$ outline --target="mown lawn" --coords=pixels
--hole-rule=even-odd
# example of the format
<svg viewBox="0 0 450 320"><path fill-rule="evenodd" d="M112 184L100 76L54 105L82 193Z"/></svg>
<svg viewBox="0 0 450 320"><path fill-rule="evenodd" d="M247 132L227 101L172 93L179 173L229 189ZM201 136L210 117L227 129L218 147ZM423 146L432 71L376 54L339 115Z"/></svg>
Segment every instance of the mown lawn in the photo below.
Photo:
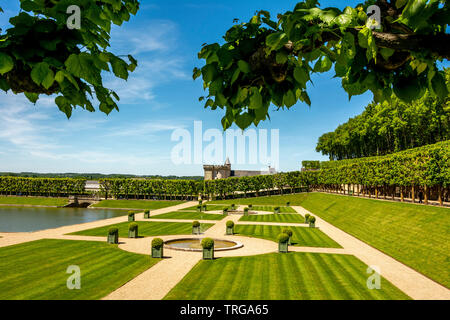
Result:
<svg viewBox="0 0 450 320"><path fill-rule="evenodd" d="M239 221L263 222L276 222L283 223L281 222L290 223L304 223L304 218L302 215L298 214L262 214L260 215L256 215L242 216Z"/></svg>
<svg viewBox="0 0 450 320"><path fill-rule="evenodd" d="M206 211L221 211L225 209L230 209L230 205L208 205L210 204L206 205ZM184 210L189 211L195 211L197 210L197 206L193 206L185 209L181 209L184 211Z"/></svg>
<svg viewBox="0 0 450 320"><path fill-rule="evenodd" d="M138 232L139 236L148 237L152 236L171 235L181 235L185 234L188 235L192 233L192 223L174 222L146 222L138 221ZM106 240L109 228L113 227L117 227L119 230L119 236L124 238L128 237L128 231L130 222L125 222L123 223L117 224L81 231L70 234L72 235L95 236L104 236ZM204 231L210 228L214 224L201 224L201 230Z"/></svg>
<svg viewBox="0 0 450 320"><path fill-rule="evenodd" d="M68 204L68 200L63 198L57 198L35 197L0 197L0 205L4 204L23 205L29 205L52 206L64 206Z"/></svg>
<svg viewBox="0 0 450 320"><path fill-rule="evenodd" d="M409 299L406 295L382 277L380 290L371 290L367 288L366 282L368 277L366 265L353 256L345 255L309 253L290 253L288 254L271 254L255 256L222 258L214 261L201 261L185 276L181 282L170 291L164 299L169 300L312 300L337 300L341 299L350 300L386 300Z"/></svg>
<svg viewBox="0 0 450 320"><path fill-rule="evenodd" d="M131 209L154 210L174 206L184 203L184 201L169 201L137 200L104 200L92 206L92 207L113 208L124 208L128 209L129 208Z"/></svg>
<svg viewBox="0 0 450 320"><path fill-rule="evenodd" d="M342 247L317 228L299 227L287 227L293 231L293 236L291 242L291 244L295 246L312 247L339 248ZM278 241L277 237L286 227L281 226L261 225L235 225L235 233L246 236L260 238L270 240L277 242Z"/></svg>
<svg viewBox="0 0 450 320"><path fill-rule="evenodd" d="M302 206L313 213L346 232L356 237L449 288L450 288L450 209L402 203L397 203L328 194L312 193L302 201Z"/></svg>
<svg viewBox="0 0 450 320"><path fill-rule="evenodd" d="M252 206L251 212L252 211L259 211L274 212L274 210L276 206ZM297 213L293 208L284 206L280 206L280 213Z"/></svg>
<svg viewBox="0 0 450 320"><path fill-rule="evenodd" d="M225 216L221 214L210 214L199 212L192 212L179 211L175 212L172 212L159 215L151 216L149 217L152 219L175 219L196 220L222 220Z"/></svg>
<svg viewBox="0 0 450 320"><path fill-rule="evenodd" d="M158 262L160 259L153 259L148 255L135 254L118 249L117 246L98 242L62 240L41 240L22 244L0 248L0 300L89 300L102 298L123 285ZM81 290L68 290L66 283L71 274L66 273L67 268L72 265L79 266L81 273Z"/></svg>

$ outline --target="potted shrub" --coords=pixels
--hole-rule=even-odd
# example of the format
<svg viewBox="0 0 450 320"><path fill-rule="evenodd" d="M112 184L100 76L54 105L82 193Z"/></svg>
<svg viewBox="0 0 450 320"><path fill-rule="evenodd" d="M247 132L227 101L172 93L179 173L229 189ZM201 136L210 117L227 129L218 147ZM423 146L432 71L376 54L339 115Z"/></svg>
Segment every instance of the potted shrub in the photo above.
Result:
<svg viewBox="0 0 450 320"><path fill-rule="evenodd" d="M112 244L118 244L119 232L117 227L110 227L108 231L107 243Z"/></svg>
<svg viewBox="0 0 450 320"><path fill-rule="evenodd" d="M290 207L290 203L289 200L286 204L287 207Z"/></svg>
<svg viewBox="0 0 450 320"><path fill-rule="evenodd" d="M291 245L292 235L293 237L293 231L290 229L286 228L282 230L282 232L287 234L289 236L288 245Z"/></svg>
<svg viewBox="0 0 450 320"><path fill-rule="evenodd" d="M160 238L157 238L153 239L151 244L152 248L151 253L152 258L163 258L163 249L164 241Z"/></svg>
<svg viewBox="0 0 450 320"><path fill-rule="evenodd" d="M234 222L232 221L227 221L226 224L226 234L229 235L233 235L234 233Z"/></svg>
<svg viewBox="0 0 450 320"><path fill-rule="evenodd" d="M206 212L207 210L207 205L206 204L202 206L202 211Z"/></svg>
<svg viewBox="0 0 450 320"><path fill-rule="evenodd" d="M202 205L198 205L197 208L197 212L201 212L202 210Z"/></svg>
<svg viewBox="0 0 450 320"><path fill-rule="evenodd" d="M133 211L129 211L128 214L128 222L132 222L135 221L135 213Z"/></svg>
<svg viewBox="0 0 450 320"><path fill-rule="evenodd" d="M236 208L235 204L231 204L231 210L235 210Z"/></svg>
<svg viewBox="0 0 450 320"><path fill-rule="evenodd" d="M224 208L223 211L223 215L228 215L228 208Z"/></svg>
<svg viewBox="0 0 450 320"><path fill-rule="evenodd" d="M200 234L200 222L198 221L193 221L192 228L192 234Z"/></svg>
<svg viewBox="0 0 450 320"><path fill-rule="evenodd" d="M203 250L203 259L206 260L213 260L214 258L214 240L210 238L204 238L201 243Z"/></svg>
<svg viewBox="0 0 450 320"><path fill-rule="evenodd" d="M278 237L279 249L279 253L286 253L288 252L288 248L289 236L285 233L280 233Z"/></svg>
<svg viewBox="0 0 450 320"><path fill-rule="evenodd" d="M138 224L134 222L129 225L129 232L128 237L131 238L138 238Z"/></svg>
<svg viewBox="0 0 450 320"><path fill-rule="evenodd" d="M311 228L315 228L315 224L316 218L314 216L310 216L309 219L309 227Z"/></svg>
<svg viewBox="0 0 450 320"><path fill-rule="evenodd" d="M248 216L249 214L249 208L247 207L245 208L244 209L244 216Z"/></svg>
<svg viewBox="0 0 450 320"><path fill-rule="evenodd" d="M199 205L201 206L203 204L202 200L199 200Z"/></svg>
<svg viewBox="0 0 450 320"><path fill-rule="evenodd" d="M149 219L150 217L150 210L145 210L144 213L144 219Z"/></svg>
<svg viewBox="0 0 450 320"><path fill-rule="evenodd" d="M253 206L252 204L249 204L248 207L250 210L254 207Z"/></svg>
<svg viewBox="0 0 450 320"><path fill-rule="evenodd" d="M280 207L275 207L274 209L274 213L277 214L281 213L280 212Z"/></svg>
<svg viewBox="0 0 450 320"><path fill-rule="evenodd" d="M303 223L308 224L309 222L309 220L310 214L305 214L305 222Z"/></svg>

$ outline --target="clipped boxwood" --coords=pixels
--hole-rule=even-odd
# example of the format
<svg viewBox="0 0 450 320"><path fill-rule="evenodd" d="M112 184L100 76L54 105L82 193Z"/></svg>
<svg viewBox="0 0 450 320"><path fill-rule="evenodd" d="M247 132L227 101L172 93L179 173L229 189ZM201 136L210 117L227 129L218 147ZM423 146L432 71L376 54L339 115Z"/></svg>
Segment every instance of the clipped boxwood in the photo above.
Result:
<svg viewBox="0 0 450 320"><path fill-rule="evenodd" d="M278 244L279 252L282 253L287 253L288 251L288 249L289 235L285 233L282 233L278 235Z"/></svg>
<svg viewBox="0 0 450 320"><path fill-rule="evenodd" d="M292 235L293 237L293 232L292 230L288 228L284 228L282 231L282 233L284 233L288 235L289 237L288 244L291 245Z"/></svg>
<svg viewBox="0 0 450 320"><path fill-rule="evenodd" d="M207 205L206 204L202 206L202 211L206 212L207 210Z"/></svg>
<svg viewBox="0 0 450 320"><path fill-rule="evenodd" d="M201 243L203 250L203 259L206 260L213 260L214 258L214 240L211 238L204 238Z"/></svg>
<svg viewBox="0 0 450 320"><path fill-rule="evenodd" d="M138 224L134 222L129 225L129 238L138 238Z"/></svg>
<svg viewBox="0 0 450 320"><path fill-rule="evenodd" d="M198 205L196 209L197 209L197 212L201 212L202 210L202 205Z"/></svg>
<svg viewBox="0 0 450 320"><path fill-rule="evenodd" d="M304 221L305 224L309 223L309 220L310 214L305 214L305 223Z"/></svg>
<svg viewBox="0 0 450 320"><path fill-rule="evenodd" d="M192 226L192 234L200 234L200 222L198 221L193 221Z"/></svg>
<svg viewBox="0 0 450 320"><path fill-rule="evenodd" d="M231 204L231 210L235 210L236 209L236 205L235 204Z"/></svg>
<svg viewBox="0 0 450 320"><path fill-rule="evenodd" d="M112 244L118 244L119 232L118 228L116 227L112 227L108 229L107 243Z"/></svg>
<svg viewBox="0 0 450 320"><path fill-rule="evenodd" d="M275 207L274 209L274 213L277 214L281 213L280 212L280 207Z"/></svg>
<svg viewBox="0 0 450 320"><path fill-rule="evenodd" d="M228 215L228 208L224 208L226 209L223 209L223 215Z"/></svg>
<svg viewBox="0 0 450 320"><path fill-rule="evenodd" d="M160 238L154 238L151 244L152 248L151 252L152 258L163 258L163 249L164 241Z"/></svg>
<svg viewBox="0 0 450 320"><path fill-rule="evenodd" d="M128 214L128 221L131 222L135 221L135 213L133 211L129 211Z"/></svg>
<svg viewBox="0 0 450 320"><path fill-rule="evenodd" d="M226 234L229 235L233 235L234 233L234 225L235 225L233 221L227 221L226 224Z"/></svg>
<svg viewBox="0 0 450 320"><path fill-rule="evenodd" d="M250 210L254 207L253 206L252 204L249 204L248 207Z"/></svg>
<svg viewBox="0 0 450 320"><path fill-rule="evenodd" d="M149 219L150 217L150 210L145 210L144 213L144 219Z"/></svg>
<svg viewBox="0 0 450 320"><path fill-rule="evenodd" d="M202 200L199 200L199 204L200 206L204 203L203 202Z"/></svg>
<svg viewBox="0 0 450 320"><path fill-rule="evenodd" d="M314 228L315 228L315 224L316 218L314 216L310 216L309 219L309 227Z"/></svg>
<svg viewBox="0 0 450 320"><path fill-rule="evenodd" d="M244 208L244 216L248 216L249 214L249 208L247 207L248 208Z"/></svg>
<svg viewBox="0 0 450 320"><path fill-rule="evenodd" d="M286 204L287 207L290 207L290 203L289 200Z"/></svg>

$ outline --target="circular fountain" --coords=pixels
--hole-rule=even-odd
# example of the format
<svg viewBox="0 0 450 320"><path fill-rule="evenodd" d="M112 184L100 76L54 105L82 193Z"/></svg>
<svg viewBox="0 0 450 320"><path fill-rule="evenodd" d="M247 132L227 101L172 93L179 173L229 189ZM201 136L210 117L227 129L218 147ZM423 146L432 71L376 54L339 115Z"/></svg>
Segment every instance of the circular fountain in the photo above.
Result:
<svg viewBox="0 0 450 320"><path fill-rule="evenodd" d="M202 248L201 244L202 238L184 238L182 239L177 239L169 240L164 242L164 247L168 249L183 251L201 252ZM240 242L228 240L218 239L214 239L214 251L223 251L239 249L244 246Z"/></svg>

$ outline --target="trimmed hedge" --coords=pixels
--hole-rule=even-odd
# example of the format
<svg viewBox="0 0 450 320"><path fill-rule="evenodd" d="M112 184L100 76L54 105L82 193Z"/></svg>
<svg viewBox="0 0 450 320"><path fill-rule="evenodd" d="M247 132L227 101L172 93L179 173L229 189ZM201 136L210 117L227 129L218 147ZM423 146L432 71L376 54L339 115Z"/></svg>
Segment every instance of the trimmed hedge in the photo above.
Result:
<svg viewBox="0 0 450 320"><path fill-rule="evenodd" d="M282 233L278 235L278 242L281 243L285 243L289 241L289 235L286 234L286 233Z"/></svg>
<svg viewBox="0 0 450 320"><path fill-rule="evenodd" d="M154 238L151 243L152 248L161 248L163 246L164 242L161 238Z"/></svg>
<svg viewBox="0 0 450 320"><path fill-rule="evenodd" d="M118 234L119 230L117 227L112 227L108 229L108 234L111 235Z"/></svg>
<svg viewBox="0 0 450 320"><path fill-rule="evenodd" d="M214 248L214 240L211 238L204 238L201 242L202 248L205 249L210 249Z"/></svg>
<svg viewBox="0 0 450 320"><path fill-rule="evenodd" d="M233 228L235 225L233 221L228 221L227 220L226 225L228 228Z"/></svg>
<svg viewBox="0 0 450 320"><path fill-rule="evenodd" d="M193 221L192 226L195 227L195 228L200 226L200 222L198 221Z"/></svg>

